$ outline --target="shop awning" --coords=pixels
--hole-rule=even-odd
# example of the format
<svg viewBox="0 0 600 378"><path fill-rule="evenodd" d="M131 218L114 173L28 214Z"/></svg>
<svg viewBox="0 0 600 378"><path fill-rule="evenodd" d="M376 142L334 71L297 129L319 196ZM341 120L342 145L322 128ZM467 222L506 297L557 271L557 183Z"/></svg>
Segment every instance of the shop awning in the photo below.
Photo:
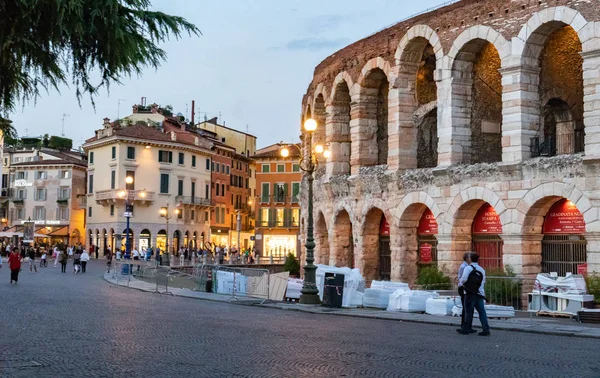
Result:
<svg viewBox="0 0 600 378"><path fill-rule="evenodd" d="M0 237L6 237L11 238L15 236L22 237L23 237L23 232L9 232L3 231L5 232L0 232ZM47 235L36 233L34 233L34 237L46 237Z"/></svg>
<svg viewBox="0 0 600 378"><path fill-rule="evenodd" d="M59 236L63 237L65 236L69 236L67 226L63 226L58 229L48 233L48 236Z"/></svg>

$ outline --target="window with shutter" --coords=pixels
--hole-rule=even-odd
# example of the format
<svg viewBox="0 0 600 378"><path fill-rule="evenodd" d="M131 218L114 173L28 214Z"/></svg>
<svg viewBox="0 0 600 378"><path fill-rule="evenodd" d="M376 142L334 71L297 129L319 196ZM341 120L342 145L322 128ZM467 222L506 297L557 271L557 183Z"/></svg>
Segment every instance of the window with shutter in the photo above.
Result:
<svg viewBox="0 0 600 378"><path fill-rule="evenodd" d="M116 172L117 171L113 170L111 172L111 189L115 189L116 185Z"/></svg>
<svg viewBox="0 0 600 378"><path fill-rule="evenodd" d="M264 203L269 203L269 183L262 183L261 194L261 202Z"/></svg>
<svg viewBox="0 0 600 378"><path fill-rule="evenodd" d="M164 194L168 194L169 192L169 175L167 174L162 173L160 179L160 193Z"/></svg>

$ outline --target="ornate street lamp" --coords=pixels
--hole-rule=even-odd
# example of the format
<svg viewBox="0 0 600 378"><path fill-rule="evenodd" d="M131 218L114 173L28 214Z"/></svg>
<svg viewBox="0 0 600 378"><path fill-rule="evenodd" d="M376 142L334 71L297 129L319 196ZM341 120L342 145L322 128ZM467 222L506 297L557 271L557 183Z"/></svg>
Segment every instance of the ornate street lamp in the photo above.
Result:
<svg viewBox="0 0 600 378"><path fill-rule="evenodd" d="M130 219L133 214L133 205L136 198L136 191L132 189L128 189L128 186L133 184L134 180L130 175L125 178L125 183L127 184L126 188L121 190L117 193L118 197L125 200L125 210L124 215L126 218L126 250L125 255L131 256L130 224ZM138 193L140 198L145 198L147 193L143 190Z"/></svg>
<svg viewBox="0 0 600 378"><path fill-rule="evenodd" d="M304 122L304 128L306 132L306 145L309 147L308 156L304 156L303 151L295 144L290 145L297 149L300 154L299 165L300 169L304 172L307 178L308 186L307 222L306 255L306 264L304 267L304 283L301 292L300 303L305 304L320 304L319 292L316 286L316 267L314 264L314 251L315 245L313 233L313 189L314 173L317 169L319 162L318 158L320 154L326 159L331 156L331 151L321 144L317 144L313 145L313 134L317 128L317 123L314 119L310 118ZM281 156L285 158L290 156L289 146L280 143L283 147L281 150Z"/></svg>
<svg viewBox="0 0 600 378"><path fill-rule="evenodd" d="M173 218L174 215L178 215L180 210L175 208L174 214L170 213L169 208L168 202L165 207L161 207L159 211L160 217L165 218L166 222L166 239L165 248L164 259L161 260L162 265L170 266L169 257L169 220Z"/></svg>

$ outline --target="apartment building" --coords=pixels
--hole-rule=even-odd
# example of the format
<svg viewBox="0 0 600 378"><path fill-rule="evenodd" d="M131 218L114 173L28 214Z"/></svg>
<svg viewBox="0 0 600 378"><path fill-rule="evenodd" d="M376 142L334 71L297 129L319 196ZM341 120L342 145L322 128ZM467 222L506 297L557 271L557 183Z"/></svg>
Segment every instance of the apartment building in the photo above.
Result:
<svg viewBox="0 0 600 378"><path fill-rule="evenodd" d="M154 123L139 120L122 125L105 120L102 129L96 131L95 137L88 139L83 147L88 156L87 207L87 234L90 241L102 250L109 245L113 250L121 248L125 244L126 228L125 205L128 200L132 206L129 210L132 245L140 249L149 246L157 246L164 250L168 244L172 253L182 246L194 247L199 246L210 239L209 215L212 208L211 199L205 188L211 184L212 143L205 138L188 134L173 118ZM169 208L168 221L160 214L161 208ZM134 180L131 184L125 183L128 176Z"/></svg>
<svg viewBox="0 0 600 378"><path fill-rule="evenodd" d="M76 151L62 151L41 147L10 147L3 150L2 197L10 199L4 204L1 221L7 235L22 237L24 223L34 221L35 243L52 244L60 242L67 244L85 243L85 193L87 161L85 155Z"/></svg>
<svg viewBox="0 0 600 378"><path fill-rule="evenodd" d="M297 255L299 251L300 210L299 201L300 185L302 176L298 161L300 154L299 149L290 148L290 155L286 158L281 157L281 148L278 143L258 150L252 158L255 162L257 168L256 173L256 202L257 220L255 233L256 247L262 257L282 258L289 253Z"/></svg>

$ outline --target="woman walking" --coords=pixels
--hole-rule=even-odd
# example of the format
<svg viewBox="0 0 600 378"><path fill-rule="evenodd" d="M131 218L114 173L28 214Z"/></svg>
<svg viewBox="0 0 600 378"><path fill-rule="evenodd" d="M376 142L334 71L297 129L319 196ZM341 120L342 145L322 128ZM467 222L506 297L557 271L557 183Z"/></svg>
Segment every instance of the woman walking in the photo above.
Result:
<svg viewBox="0 0 600 378"><path fill-rule="evenodd" d="M60 255L61 271L62 273L66 273L66 268L68 260L68 255L66 251L59 251Z"/></svg>
<svg viewBox="0 0 600 378"><path fill-rule="evenodd" d="M11 270L11 279L10 283L13 284L13 280L16 285L18 281L18 277L21 267L21 256L20 256L18 248L14 248L10 256L8 261L10 270Z"/></svg>
<svg viewBox="0 0 600 378"><path fill-rule="evenodd" d="M90 257L87 251L85 250L83 250L80 257L82 273L86 273L86 267L87 263L90 259Z"/></svg>

